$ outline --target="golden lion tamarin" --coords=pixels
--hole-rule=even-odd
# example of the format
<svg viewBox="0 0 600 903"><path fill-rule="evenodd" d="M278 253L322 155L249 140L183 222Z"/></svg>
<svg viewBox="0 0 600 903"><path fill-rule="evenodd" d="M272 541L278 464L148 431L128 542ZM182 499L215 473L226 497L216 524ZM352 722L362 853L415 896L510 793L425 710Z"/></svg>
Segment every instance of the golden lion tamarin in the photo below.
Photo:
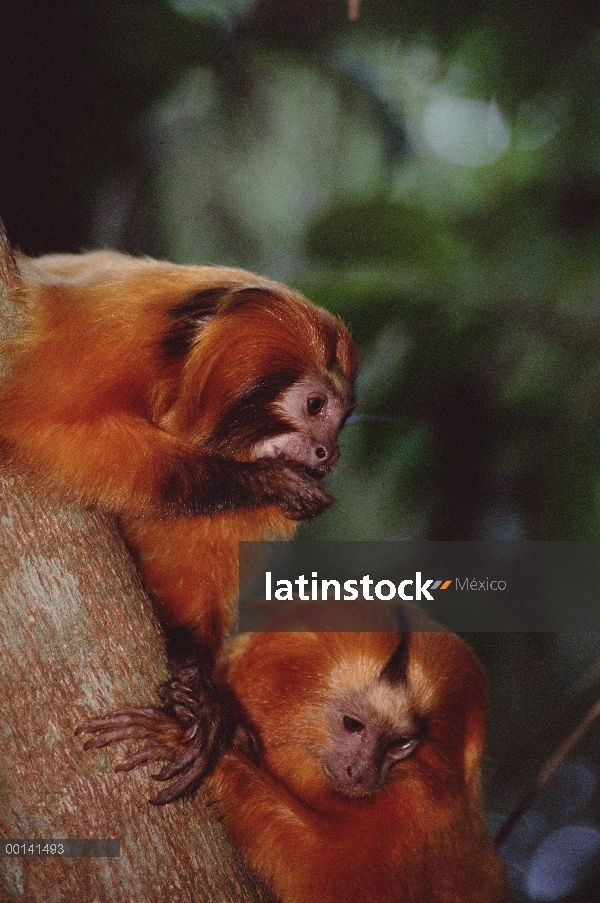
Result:
<svg viewBox="0 0 600 903"><path fill-rule="evenodd" d="M231 721L209 679L230 622L237 589L239 540L290 539L298 521L315 516L332 502L319 481L339 459L338 434L354 403L357 351L342 322L283 285L241 270L216 267L185 267L101 250L83 255L51 255L34 260L18 257L20 286L14 292L29 317L26 331L10 345L11 370L0 390L0 456L32 474L36 489L115 514L169 636L174 681L163 689L164 706L199 719L203 726L191 740L173 795L191 788L209 768L231 731Z"/></svg>
<svg viewBox="0 0 600 903"><path fill-rule="evenodd" d="M284 903L508 903L509 893L500 859L485 825L482 812L480 768L485 728L486 696L482 669L472 652L457 636L446 632L380 633L279 633L250 634L237 640L221 674L223 691L232 694L240 713L240 722L254 739L251 758L233 747L224 751L208 781L208 790L236 845L249 865ZM142 709L116 714L92 723L96 747L131 737L147 743L117 767L122 771L165 756L179 760L185 727L163 711Z"/></svg>

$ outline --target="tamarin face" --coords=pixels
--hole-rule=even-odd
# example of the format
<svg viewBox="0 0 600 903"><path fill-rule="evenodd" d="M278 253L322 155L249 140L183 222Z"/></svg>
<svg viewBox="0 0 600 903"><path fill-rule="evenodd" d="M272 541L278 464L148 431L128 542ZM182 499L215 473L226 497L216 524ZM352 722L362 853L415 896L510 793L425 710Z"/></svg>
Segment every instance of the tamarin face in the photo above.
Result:
<svg viewBox="0 0 600 903"><path fill-rule="evenodd" d="M328 711L329 741L323 752L321 763L326 782L331 790L353 798L374 796L381 790L396 765L415 751L420 743L420 727L408 689L402 686L392 686L383 679L365 687L357 688L333 700Z"/></svg>
<svg viewBox="0 0 600 903"><path fill-rule="evenodd" d="M407 680L409 634L405 633L383 668L376 678L361 686L351 687L335 696L330 702L327 713L329 740L323 751L321 765L326 782L330 789L349 797L358 798L376 795L382 788L397 764L411 755L418 748L423 732L423 724L417 715L415 702Z"/></svg>
<svg viewBox="0 0 600 903"><path fill-rule="evenodd" d="M288 388L272 405L272 411L276 421L280 423L283 432L262 439L253 446L252 458L283 456L304 465L318 475L325 475L338 460L340 455L338 440L339 433L347 417L356 404L351 383L339 374L332 373L322 377L308 376Z"/></svg>

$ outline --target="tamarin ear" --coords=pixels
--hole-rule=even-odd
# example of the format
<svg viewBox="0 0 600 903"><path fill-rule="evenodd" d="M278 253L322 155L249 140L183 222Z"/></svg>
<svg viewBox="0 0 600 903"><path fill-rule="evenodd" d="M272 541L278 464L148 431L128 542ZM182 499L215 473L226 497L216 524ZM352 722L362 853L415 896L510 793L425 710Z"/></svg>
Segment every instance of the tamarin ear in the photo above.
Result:
<svg viewBox="0 0 600 903"><path fill-rule="evenodd" d="M404 632L401 636L399 643L381 672L380 678L385 680L392 684L402 683L406 681L407 671L409 659L409 648L410 632Z"/></svg>

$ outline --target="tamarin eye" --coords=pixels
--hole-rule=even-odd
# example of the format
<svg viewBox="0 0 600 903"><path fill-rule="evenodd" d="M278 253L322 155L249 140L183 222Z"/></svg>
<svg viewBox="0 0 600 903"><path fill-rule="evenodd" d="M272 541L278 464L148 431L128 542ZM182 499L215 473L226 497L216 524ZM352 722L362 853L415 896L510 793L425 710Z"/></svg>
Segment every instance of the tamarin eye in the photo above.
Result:
<svg viewBox="0 0 600 903"><path fill-rule="evenodd" d="M343 719L344 728L349 732L354 733L360 733L364 728L364 724L357 719L353 718L349 716L344 716Z"/></svg>
<svg viewBox="0 0 600 903"><path fill-rule="evenodd" d="M401 752L410 750L415 745L416 741L416 737L403 736L391 741L387 748L393 752Z"/></svg>
<svg viewBox="0 0 600 903"><path fill-rule="evenodd" d="M315 415L319 413L322 409L326 401L321 397L316 396L308 397L307 404L307 410L310 415Z"/></svg>

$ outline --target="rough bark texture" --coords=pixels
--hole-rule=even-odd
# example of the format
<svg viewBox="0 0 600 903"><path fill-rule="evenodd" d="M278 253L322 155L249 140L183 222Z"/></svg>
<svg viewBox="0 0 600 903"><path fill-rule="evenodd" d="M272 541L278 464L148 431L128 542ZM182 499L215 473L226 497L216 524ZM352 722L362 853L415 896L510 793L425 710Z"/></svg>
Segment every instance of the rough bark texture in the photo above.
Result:
<svg viewBox="0 0 600 903"><path fill-rule="evenodd" d="M268 900L245 870L200 796L159 809L145 802L157 789L147 770L117 775L111 770L120 757L117 749L83 752L83 738L73 736L73 728L84 719L120 707L157 701L155 688L166 675L162 637L150 605L113 522L97 513L58 508L39 501L27 491L22 478L0 471L0 838L119 838L121 845L120 859L0 858L0 900L9 903L224 903ZM6 282L12 271L0 238L0 292L0 333L3 339L13 331L20 313L6 302Z"/></svg>

